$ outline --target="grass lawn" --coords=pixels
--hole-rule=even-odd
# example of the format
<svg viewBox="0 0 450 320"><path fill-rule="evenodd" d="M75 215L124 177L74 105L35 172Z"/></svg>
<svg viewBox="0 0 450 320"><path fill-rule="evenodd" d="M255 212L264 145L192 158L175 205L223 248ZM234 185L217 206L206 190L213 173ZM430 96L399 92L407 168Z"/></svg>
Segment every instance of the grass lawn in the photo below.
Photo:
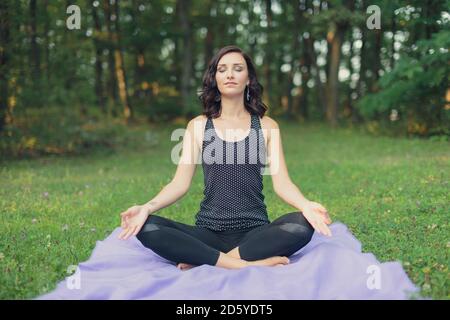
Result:
<svg viewBox="0 0 450 320"><path fill-rule="evenodd" d="M373 137L350 129L331 129L318 125L295 125L279 121L290 177L307 198L321 203L330 211L332 220L344 222L362 243L363 252L372 252L382 262L400 260L411 280L422 288L422 294L437 299L450 299L449 270L449 196L450 150L448 142ZM143 203L154 197L173 176L176 168L170 157L171 149L179 142L170 140L170 132L178 126L160 127L149 135L148 127L135 130L136 141L135 145L120 145L115 152L96 152L87 156L67 157L47 157L30 160L4 161L0 163L0 299L28 299L54 289L57 283L66 277L68 265L75 265L88 259L97 241L102 240L119 225L119 213L135 203ZM190 191L176 203L156 213L176 220L193 224L203 193L203 174L199 165ZM269 176L264 176L264 192L270 218L273 219L293 209L274 194Z"/></svg>

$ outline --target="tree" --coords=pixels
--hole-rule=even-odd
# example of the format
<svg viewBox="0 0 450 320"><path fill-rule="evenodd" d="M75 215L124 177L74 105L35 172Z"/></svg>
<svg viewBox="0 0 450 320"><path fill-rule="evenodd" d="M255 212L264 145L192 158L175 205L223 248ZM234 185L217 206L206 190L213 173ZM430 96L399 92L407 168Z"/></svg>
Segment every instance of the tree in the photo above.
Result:
<svg viewBox="0 0 450 320"><path fill-rule="evenodd" d="M10 0L6 0L1 2L0 3L0 12L3 14L0 14L0 134L4 129L9 109L8 100L9 96L9 92L8 79L9 81L10 55L9 49L10 41Z"/></svg>

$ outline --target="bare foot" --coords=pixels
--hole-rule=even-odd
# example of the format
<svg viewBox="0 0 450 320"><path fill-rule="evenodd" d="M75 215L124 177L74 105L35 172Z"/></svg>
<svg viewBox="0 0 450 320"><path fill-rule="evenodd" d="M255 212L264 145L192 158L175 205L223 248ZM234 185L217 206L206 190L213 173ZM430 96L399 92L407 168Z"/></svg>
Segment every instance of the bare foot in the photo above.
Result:
<svg viewBox="0 0 450 320"><path fill-rule="evenodd" d="M279 256L276 256L268 258L254 261L248 261L248 265L252 266L280 266L289 264L289 260L287 257Z"/></svg>
<svg viewBox="0 0 450 320"><path fill-rule="evenodd" d="M190 264L184 263L178 263L177 266L177 268L183 271L188 270L196 266Z"/></svg>

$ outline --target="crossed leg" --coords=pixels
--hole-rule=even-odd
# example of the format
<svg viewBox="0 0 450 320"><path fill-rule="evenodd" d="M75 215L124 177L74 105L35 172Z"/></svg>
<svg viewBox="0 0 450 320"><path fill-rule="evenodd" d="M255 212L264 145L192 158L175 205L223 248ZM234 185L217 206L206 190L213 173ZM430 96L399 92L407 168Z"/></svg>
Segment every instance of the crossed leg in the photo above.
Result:
<svg viewBox="0 0 450 320"><path fill-rule="evenodd" d="M246 261L242 259L231 257L225 253L226 244L223 243L215 233L210 230L177 222L157 215L150 215L143 227L137 235L137 237L145 247L149 248L159 255L168 260L178 263L179 269L187 269L182 266L209 264L231 269L240 268L251 265L266 265L266 266L289 263L287 257L269 257L266 259L258 259L254 261Z"/></svg>
<svg viewBox="0 0 450 320"><path fill-rule="evenodd" d="M227 252L227 255L239 259L243 259L248 261L252 261L266 258L272 256L284 256L288 257L306 245L311 240L314 230L312 226L300 212L296 211L284 215L276 219L269 224L256 228L248 233L244 237L240 242L238 246Z"/></svg>

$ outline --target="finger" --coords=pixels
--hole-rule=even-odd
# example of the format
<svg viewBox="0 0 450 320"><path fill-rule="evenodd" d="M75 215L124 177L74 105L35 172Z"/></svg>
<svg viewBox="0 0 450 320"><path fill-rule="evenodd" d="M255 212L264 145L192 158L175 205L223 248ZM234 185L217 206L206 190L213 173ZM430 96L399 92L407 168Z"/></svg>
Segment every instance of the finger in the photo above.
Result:
<svg viewBox="0 0 450 320"><path fill-rule="evenodd" d="M127 240L129 236L129 234L132 228L132 226L128 226L125 230L124 234L122 238L124 239L122 240Z"/></svg>
<svg viewBox="0 0 450 320"><path fill-rule="evenodd" d="M304 215L306 219L316 232L321 233L320 229L317 224L317 219L316 219L317 217L316 216L310 217L306 215Z"/></svg>
<svg viewBox="0 0 450 320"><path fill-rule="evenodd" d="M122 240L124 235L126 232L127 228L123 228L123 229L119 235L118 238Z"/></svg>
<svg viewBox="0 0 450 320"><path fill-rule="evenodd" d="M325 231L323 227L323 224L325 224L321 221L317 220L315 223L318 230L320 234L324 234L325 236Z"/></svg>
<svg viewBox="0 0 450 320"><path fill-rule="evenodd" d="M129 226L126 230L123 236L123 240L127 240L128 236L129 232L130 234L130 229L133 227Z"/></svg>
<svg viewBox="0 0 450 320"><path fill-rule="evenodd" d="M126 215L122 217L122 220L126 229L127 228L130 226L130 219L129 215Z"/></svg>
<svg viewBox="0 0 450 320"><path fill-rule="evenodd" d="M136 236L139 232L141 228L142 227L136 227L135 231L133 232L133 236Z"/></svg>
<svg viewBox="0 0 450 320"><path fill-rule="evenodd" d="M133 233L136 227L137 226L132 226L128 228L128 231L125 237L125 240L127 240Z"/></svg>
<svg viewBox="0 0 450 320"><path fill-rule="evenodd" d="M133 226L130 231L130 235L129 233L128 237L135 236L136 230L138 230L138 226Z"/></svg>
<svg viewBox="0 0 450 320"><path fill-rule="evenodd" d="M324 222L320 222L319 225L320 228L323 235L327 235L327 233L326 226Z"/></svg>
<svg viewBox="0 0 450 320"><path fill-rule="evenodd" d="M326 224L322 222L321 225L321 230L322 230L324 235L329 236L330 234L329 230Z"/></svg>
<svg viewBox="0 0 450 320"><path fill-rule="evenodd" d="M319 207L315 207L315 209L314 207L315 213L322 215L326 215L328 213L326 209L323 208L318 206Z"/></svg>
<svg viewBox="0 0 450 320"><path fill-rule="evenodd" d="M331 220L327 212L324 216L323 214L324 221L326 224L330 224L331 222Z"/></svg>
<svg viewBox="0 0 450 320"><path fill-rule="evenodd" d="M322 219L326 224L330 224L331 222L330 216L329 216L328 212L322 212L321 211L320 216Z"/></svg>
<svg viewBox="0 0 450 320"><path fill-rule="evenodd" d="M314 221L310 224L313 226L314 230L320 234L321 234L321 233L320 229L315 221Z"/></svg>
<svg viewBox="0 0 450 320"><path fill-rule="evenodd" d="M331 237L332 235L331 229L327 226L325 226L329 236Z"/></svg>
<svg viewBox="0 0 450 320"><path fill-rule="evenodd" d="M323 231L325 235L330 236L331 236L331 231L326 224L322 223L322 225L321 226Z"/></svg>

